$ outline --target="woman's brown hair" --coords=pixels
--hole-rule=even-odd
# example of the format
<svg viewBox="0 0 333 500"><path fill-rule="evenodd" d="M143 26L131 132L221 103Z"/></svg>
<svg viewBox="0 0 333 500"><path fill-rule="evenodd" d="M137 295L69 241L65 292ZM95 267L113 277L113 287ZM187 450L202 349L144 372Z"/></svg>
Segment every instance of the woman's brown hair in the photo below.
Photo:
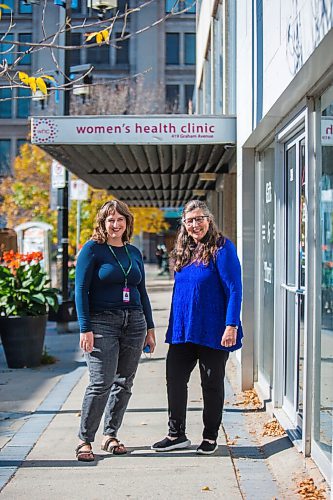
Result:
<svg viewBox="0 0 333 500"><path fill-rule="evenodd" d="M122 239L123 243L129 242L132 236L133 232L133 227L134 219L126 203L118 200L113 200L105 203L98 211L96 217L95 225L91 239L101 244L107 242L107 238L108 236L106 231L105 222L106 218L110 215L112 215L117 211L121 215L125 217L126 221L126 229L122 235Z"/></svg>
<svg viewBox="0 0 333 500"><path fill-rule="evenodd" d="M199 200L192 200L185 205L182 215L182 223L177 236L175 246L171 256L174 262L174 267L176 271L180 271L183 267L187 265L192 261L208 265L210 260L215 258L216 250L223 244L224 239L221 233L219 232L212 213L210 211L205 203ZM187 214L196 209L200 209L204 215L209 217L209 228L203 240L196 244L191 236L188 235L184 222Z"/></svg>

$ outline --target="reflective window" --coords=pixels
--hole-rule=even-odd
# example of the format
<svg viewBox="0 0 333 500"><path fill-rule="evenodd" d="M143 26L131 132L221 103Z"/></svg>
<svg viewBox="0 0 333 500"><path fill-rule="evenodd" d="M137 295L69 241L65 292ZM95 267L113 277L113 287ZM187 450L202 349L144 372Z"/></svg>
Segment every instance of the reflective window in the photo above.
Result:
<svg viewBox="0 0 333 500"><path fill-rule="evenodd" d="M194 85L185 85L185 105L186 113L192 112L193 110L192 104L193 102Z"/></svg>
<svg viewBox="0 0 333 500"><path fill-rule="evenodd" d="M7 9L2 9L2 16L10 16L12 11L13 16L14 15L15 1L15 0L7 0L3 2L0 2L6 5L6 6L10 7L11 10Z"/></svg>
<svg viewBox="0 0 333 500"><path fill-rule="evenodd" d="M19 33L18 37L18 41L22 43L27 43L27 44L32 42L32 34L30 33ZM23 55L22 59L20 60L19 65L31 65L31 54L29 53L30 54ZM26 45L19 45L18 47L18 51L20 54L28 50L30 46Z"/></svg>
<svg viewBox="0 0 333 500"><path fill-rule="evenodd" d="M166 64L169 65L179 65L179 58L180 38L179 33L166 33Z"/></svg>
<svg viewBox="0 0 333 500"><path fill-rule="evenodd" d="M23 145L28 143L27 139L17 139L16 144L16 155L17 157L20 153L20 150Z"/></svg>
<svg viewBox="0 0 333 500"><path fill-rule="evenodd" d="M185 33L185 61L184 61L186 65L194 65L196 61L196 34L194 33Z"/></svg>
<svg viewBox="0 0 333 500"><path fill-rule="evenodd" d="M30 89L20 88L18 90L17 109L17 118L26 118L29 116L30 112L31 94Z"/></svg>
<svg viewBox="0 0 333 500"><path fill-rule="evenodd" d="M314 393L315 400L314 409L314 436L315 440L328 459L332 461L333 393L332 389L333 371L333 86L322 96L321 103L321 142L322 162L320 192L321 256L321 326L316 342L318 347L315 365L316 369L316 389Z"/></svg>
<svg viewBox="0 0 333 500"><path fill-rule="evenodd" d="M23 0L19 0L18 7L19 5L19 14L32 14L32 5L29 3L27 3Z"/></svg>
<svg viewBox="0 0 333 500"><path fill-rule="evenodd" d="M117 47L116 50L116 64L119 65L128 65L129 63L129 39L127 39L116 42ZM121 33L116 33L116 38L120 38L121 37ZM125 33L124 36L128 35L128 33Z"/></svg>
<svg viewBox="0 0 333 500"><path fill-rule="evenodd" d="M12 112L12 101L11 96L12 98L12 93L11 89L7 88L1 88L0 86L0 99L7 99L9 100L1 101L0 104L0 119L3 118L11 118Z"/></svg>
<svg viewBox="0 0 333 500"><path fill-rule="evenodd" d="M173 113L178 112L179 108L179 85L166 85L166 112L169 113Z"/></svg>
<svg viewBox="0 0 333 500"><path fill-rule="evenodd" d="M196 4L195 0L166 0L165 5L165 11L168 13L172 11L172 10L175 12L179 12L185 9L189 9L183 14L195 14L196 12Z"/></svg>
<svg viewBox="0 0 333 500"><path fill-rule="evenodd" d="M0 177L3 176L9 175L11 171L10 166L10 155L11 143L10 139L0 139Z"/></svg>
<svg viewBox="0 0 333 500"><path fill-rule="evenodd" d="M9 44L0 42L0 61L4 60L5 59L7 60L8 64L12 64L14 61L14 47ZM7 34L7 35L4 39L7 41L12 41L15 39L14 38L13 34ZM0 39L4 38L5 33L0 33Z"/></svg>
<svg viewBox="0 0 333 500"><path fill-rule="evenodd" d="M80 65L81 63L81 54L82 50L80 49L75 49L71 51L70 52L70 66ZM73 32L71 35L71 45L74 46L80 46L82 43L81 33ZM94 49L88 49L88 54L89 52L90 51Z"/></svg>

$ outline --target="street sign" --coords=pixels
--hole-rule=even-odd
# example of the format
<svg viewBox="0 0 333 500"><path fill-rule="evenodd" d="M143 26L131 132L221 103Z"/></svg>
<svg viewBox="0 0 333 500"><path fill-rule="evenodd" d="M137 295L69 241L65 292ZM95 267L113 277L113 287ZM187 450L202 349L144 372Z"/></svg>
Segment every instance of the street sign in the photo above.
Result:
<svg viewBox="0 0 333 500"><path fill-rule="evenodd" d="M52 163L51 172L51 182L52 188L63 188L66 186L65 167L57 161L53 159Z"/></svg>
<svg viewBox="0 0 333 500"><path fill-rule="evenodd" d="M79 179L77 180L71 180L70 191L70 198L73 200L84 201L88 199L88 184L83 181Z"/></svg>

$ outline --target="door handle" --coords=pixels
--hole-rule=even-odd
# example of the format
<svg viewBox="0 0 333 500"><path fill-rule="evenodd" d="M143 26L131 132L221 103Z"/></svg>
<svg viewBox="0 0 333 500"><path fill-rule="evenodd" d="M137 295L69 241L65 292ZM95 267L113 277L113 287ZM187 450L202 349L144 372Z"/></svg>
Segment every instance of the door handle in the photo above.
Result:
<svg viewBox="0 0 333 500"><path fill-rule="evenodd" d="M305 289L299 288L292 286L287 285L283 283L282 282L280 286L287 291L293 293L300 295L305 295Z"/></svg>

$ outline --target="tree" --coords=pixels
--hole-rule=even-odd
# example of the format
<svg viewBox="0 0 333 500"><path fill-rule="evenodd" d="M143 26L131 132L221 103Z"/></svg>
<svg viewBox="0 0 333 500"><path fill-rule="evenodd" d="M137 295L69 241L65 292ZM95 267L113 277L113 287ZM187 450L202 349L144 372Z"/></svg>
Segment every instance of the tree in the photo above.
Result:
<svg viewBox="0 0 333 500"><path fill-rule="evenodd" d="M8 227L13 227L23 222L36 220L50 223L56 229L57 217L56 210L50 210L50 177L52 158L35 145L25 144L21 148L19 156L14 161L14 178L10 177L5 178L0 185L0 196L3 200L2 205L2 212L6 217ZM104 191L90 188L88 202L82 202L80 244L88 240L91 236L97 211L102 204L114 198ZM153 233L158 233L168 228L168 224L165 222L163 212L157 208L144 208L130 207L135 219L135 235L143 231ZM70 240L69 247L71 255L75 255L76 235L76 203L72 201L69 213L69 236ZM53 237L53 242L56 243L56 233L54 228Z"/></svg>
<svg viewBox="0 0 333 500"><path fill-rule="evenodd" d="M0 85L2 89L30 89L32 97L38 91L46 95L71 89L75 86L85 86L84 80L93 72L93 67L84 73L73 79L64 74L64 69L61 60L61 53L82 49L84 47L90 49L113 44L117 47L120 42L131 38L159 24L169 17L180 15L192 8L196 0L190 5L184 0L175 0L175 5L171 12L164 15L149 25L127 33L127 27L131 17L141 10L149 6L153 0L143 1L137 8L126 8L123 12L117 11L115 15L107 19L86 19L81 23L67 17L64 23L57 28L53 33L49 33L46 21L48 13L48 0L43 0L40 9L41 39L36 42L15 41L12 37L15 26L15 20L10 7L5 3L0 3L0 20L3 13L10 13L7 25L1 26L4 33L0 38ZM55 76L48 74L40 67L33 75L18 70L23 58L38 51L48 51L54 70L58 75L58 82ZM85 31L85 42L81 45L66 45L66 33L77 33ZM111 38L116 22L119 35ZM0 102L9 100L14 97L0 97ZM15 96L15 99L28 98ZM92 85L104 85L100 82Z"/></svg>

